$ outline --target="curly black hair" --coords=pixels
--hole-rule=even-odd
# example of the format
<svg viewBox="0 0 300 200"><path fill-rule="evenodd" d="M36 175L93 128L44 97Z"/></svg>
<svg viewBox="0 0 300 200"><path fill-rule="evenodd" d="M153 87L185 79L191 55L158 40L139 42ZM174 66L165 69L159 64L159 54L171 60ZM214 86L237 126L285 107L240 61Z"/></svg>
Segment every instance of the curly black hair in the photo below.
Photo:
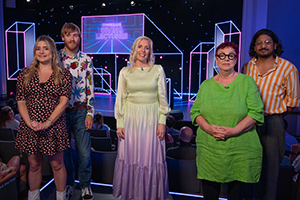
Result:
<svg viewBox="0 0 300 200"><path fill-rule="evenodd" d="M282 46L280 42L279 41L278 37L273 31L266 29L262 29L255 33L255 34L252 39L249 50L249 55L252 57L257 57L257 54L254 50L255 45L257 38L261 35L267 35L271 37L274 43L275 45L276 43L276 49L274 49L274 53L273 55L274 57L279 56L283 53Z"/></svg>

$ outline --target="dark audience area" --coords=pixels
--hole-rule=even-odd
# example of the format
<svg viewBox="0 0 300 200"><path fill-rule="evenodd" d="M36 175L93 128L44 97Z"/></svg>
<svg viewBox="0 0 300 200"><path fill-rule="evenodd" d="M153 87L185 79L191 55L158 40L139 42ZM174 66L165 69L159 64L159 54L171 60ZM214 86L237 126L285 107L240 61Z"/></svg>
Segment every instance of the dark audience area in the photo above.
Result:
<svg viewBox="0 0 300 200"><path fill-rule="evenodd" d="M92 176L92 181L101 183L112 184L113 180L114 166L117 154L118 140L116 133L116 121L114 117L104 117L105 123L111 128L110 133L108 136L104 130L91 130L92 162L92 167L93 171ZM191 159L178 159L167 156L167 160L169 183L169 187L170 191L194 194L202 194L201 181L197 177L197 170L195 158ZM282 165L280 169L280 175L278 185L277 199L292 200L296 200L300 191L296 190L300 187L299 178L295 183L292 177L296 174L291 165ZM16 135L16 131L11 129L1 128L0 131L0 155L6 160L11 156L16 155L20 155L24 163L28 166L26 155L21 153L14 148L14 139ZM191 140L183 142L180 138L179 134L172 135L173 143L165 150L173 149L180 146L183 143L190 143L189 147L196 149L195 139L197 127L192 125L192 121L185 121L178 119L174 125L174 129L180 130L184 127L192 130L193 136ZM5 195L5 193L13 190L19 187L15 174L10 174L1 180L0 181L0 196ZM48 161L46 157L44 157L43 176L43 183L51 179L53 175ZM226 197L227 189L226 183L221 186L221 197ZM76 150L72 150L72 155L74 159L75 166L77 171L77 164L78 159ZM247 185L245 192L246 196L250 194L251 197L252 185ZM256 197L259 197L260 193L259 184L256 184ZM299 151L292 154L299 154L300 151L298 148L293 148L294 151ZM10 197L13 199L20 199L20 194L19 197L15 193L16 197Z"/></svg>

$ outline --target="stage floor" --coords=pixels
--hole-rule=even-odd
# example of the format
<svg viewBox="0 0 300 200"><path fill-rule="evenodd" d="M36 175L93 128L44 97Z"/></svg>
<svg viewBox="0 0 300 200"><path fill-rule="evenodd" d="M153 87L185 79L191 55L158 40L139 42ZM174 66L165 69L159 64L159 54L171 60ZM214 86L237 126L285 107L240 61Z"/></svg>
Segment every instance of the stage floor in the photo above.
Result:
<svg viewBox="0 0 300 200"><path fill-rule="evenodd" d="M112 195L112 185L108 184L95 183L93 182L92 181L91 186L92 190L94 194L94 200L120 200L121 198L122 197L116 198L115 199ZM55 186L53 179L52 180L48 182L45 186L41 188L41 199L46 200L51 200L55 199L56 195L56 191ZM203 196L200 194L179 193L174 192L169 192L170 197L166 200L190 200L203 199ZM81 200L81 191L78 184L77 180L73 188L75 189L73 195L70 200ZM225 200L227 199L221 198L218 199L221 200Z"/></svg>
<svg viewBox="0 0 300 200"><path fill-rule="evenodd" d="M95 112L100 112L104 115L102 116L113 117L114 115L114 108L116 95L95 95L95 103L94 108L95 106ZM174 105L173 110L181 110L183 114L183 120L186 121L191 121L190 116L190 109L192 106L193 102L185 101L179 98L175 97L174 100Z"/></svg>

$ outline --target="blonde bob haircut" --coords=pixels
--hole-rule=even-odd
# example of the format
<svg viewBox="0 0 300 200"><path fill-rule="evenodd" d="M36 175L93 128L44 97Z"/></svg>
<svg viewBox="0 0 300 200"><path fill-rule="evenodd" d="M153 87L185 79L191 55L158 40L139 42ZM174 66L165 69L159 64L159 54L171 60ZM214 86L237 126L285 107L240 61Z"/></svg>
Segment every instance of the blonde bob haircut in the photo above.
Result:
<svg viewBox="0 0 300 200"><path fill-rule="evenodd" d="M50 37L45 35L42 35L38 37L35 43L34 50L34 58L29 67L27 67L25 72L23 84L24 87L30 82L32 78L39 69L39 62L36 55L37 45L40 41L44 41L49 49L50 49L52 57L51 64L54 76L54 81L55 85L61 84L62 82L61 73L62 75L62 68L58 65L59 61L58 55L56 47L54 40Z"/></svg>
<svg viewBox="0 0 300 200"><path fill-rule="evenodd" d="M154 65L155 60L155 56L153 54L153 42L149 37L145 36L139 36L134 42L131 48L131 51L129 59L130 64L129 67L129 71L132 72L134 71L135 67L135 62L137 59L137 48L139 44L142 40L146 40L148 41L150 46L148 47L150 48L149 55L147 62L148 63L150 67L149 71L151 70L153 65Z"/></svg>
<svg viewBox="0 0 300 200"><path fill-rule="evenodd" d="M67 23L65 24L64 24L61 30L61 37L62 37L67 34L77 31L79 34L80 37L81 33L80 29L76 24L72 23Z"/></svg>

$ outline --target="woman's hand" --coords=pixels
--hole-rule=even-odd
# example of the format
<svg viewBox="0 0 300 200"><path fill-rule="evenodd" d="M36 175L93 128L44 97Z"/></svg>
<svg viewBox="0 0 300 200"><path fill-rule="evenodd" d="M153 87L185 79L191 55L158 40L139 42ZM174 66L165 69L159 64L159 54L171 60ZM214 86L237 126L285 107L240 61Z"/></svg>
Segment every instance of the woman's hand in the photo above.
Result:
<svg viewBox="0 0 300 200"><path fill-rule="evenodd" d="M237 136L238 134L236 131L236 129L231 127L227 127L221 126L223 127L220 127L222 131L223 136L225 139L225 140L231 137Z"/></svg>
<svg viewBox="0 0 300 200"><path fill-rule="evenodd" d="M121 140L121 139L125 139L125 129L123 128L117 128L117 131L116 131L118 139Z"/></svg>
<svg viewBox="0 0 300 200"><path fill-rule="evenodd" d="M160 140L161 139L164 137L166 130L166 128L164 124L159 124L157 128L157 132L156 133Z"/></svg>
<svg viewBox="0 0 300 200"><path fill-rule="evenodd" d="M47 129L51 124L49 121L47 121L43 123L35 121L32 121L31 124L31 126L34 131L38 131Z"/></svg>

